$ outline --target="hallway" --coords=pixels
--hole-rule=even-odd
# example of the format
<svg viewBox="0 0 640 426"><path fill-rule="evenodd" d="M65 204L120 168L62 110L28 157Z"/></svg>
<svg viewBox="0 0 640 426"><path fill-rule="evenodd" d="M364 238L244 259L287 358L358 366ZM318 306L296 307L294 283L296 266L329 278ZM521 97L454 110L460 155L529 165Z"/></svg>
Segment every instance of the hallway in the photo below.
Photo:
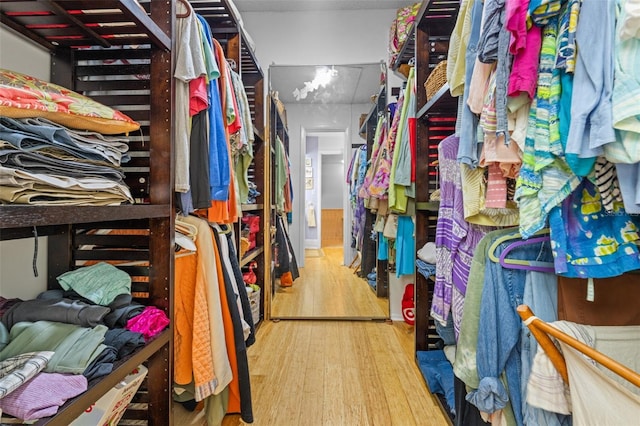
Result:
<svg viewBox="0 0 640 426"><path fill-rule="evenodd" d="M253 425L260 426L412 426L443 426L449 423L428 391L414 360L413 351L413 328L401 322L317 320L300 320L263 321L258 327L257 342L248 349L254 420ZM301 268L301 277L294 282L294 287L310 286L311 280L335 285L349 283L356 279L364 283L362 297L375 296L364 280L353 274L353 270L329 261L335 254L323 247L324 256L307 258L305 268ZM326 306L325 317L338 312L345 315L354 313L348 306L355 306L348 299L357 295L336 289L329 290L331 303L323 305L325 298L313 297L307 300L313 305ZM174 403L174 424L182 426L207 424L201 412L191 413ZM226 415L223 426L232 426L244 424L237 415ZM386 300L376 302L379 314L386 305ZM276 299L288 293L278 293Z"/></svg>
<svg viewBox="0 0 640 426"><path fill-rule="evenodd" d="M389 317L388 304L388 298L377 298L365 280L359 277L353 270L342 264L343 254L343 247L324 247L320 249L306 249L305 267L300 268L300 276L291 287L277 287L272 304L272 318L368 318L383 319Z"/></svg>

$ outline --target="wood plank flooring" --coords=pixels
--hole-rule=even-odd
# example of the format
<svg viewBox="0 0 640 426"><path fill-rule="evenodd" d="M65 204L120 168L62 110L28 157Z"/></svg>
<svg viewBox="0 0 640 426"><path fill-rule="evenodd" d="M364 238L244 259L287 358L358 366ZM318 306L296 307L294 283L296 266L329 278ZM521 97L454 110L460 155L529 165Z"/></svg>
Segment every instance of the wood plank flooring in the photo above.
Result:
<svg viewBox="0 0 640 426"><path fill-rule="evenodd" d="M343 247L324 247L320 250L316 250L305 259L305 267L300 268L300 276L291 287L277 287L272 303L272 309L271 314L273 318L359 318L389 318L388 299L378 298L364 279L354 274L353 270L342 264Z"/></svg>
<svg viewBox="0 0 640 426"><path fill-rule="evenodd" d="M261 324L257 336L257 341L248 351L251 379L254 426L343 426L362 425L435 426L448 424L437 403L428 391L413 358L412 329L407 324L370 321L316 321L283 320ZM206 425L202 413L190 413L180 406L174 405L175 425ZM237 414L225 416L224 426L244 425Z"/></svg>

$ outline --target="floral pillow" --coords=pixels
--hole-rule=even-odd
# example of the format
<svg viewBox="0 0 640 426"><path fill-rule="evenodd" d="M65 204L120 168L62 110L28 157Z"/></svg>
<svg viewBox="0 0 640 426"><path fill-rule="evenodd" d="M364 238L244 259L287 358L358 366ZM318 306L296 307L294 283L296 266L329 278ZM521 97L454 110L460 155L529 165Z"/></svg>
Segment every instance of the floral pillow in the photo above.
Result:
<svg viewBox="0 0 640 426"><path fill-rule="evenodd" d="M124 114L64 87L13 71L0 68L0 115L13 118L43 117L62 125L70 128L93 131L105 134L119 134L138 130L140 125Z"/></svg>

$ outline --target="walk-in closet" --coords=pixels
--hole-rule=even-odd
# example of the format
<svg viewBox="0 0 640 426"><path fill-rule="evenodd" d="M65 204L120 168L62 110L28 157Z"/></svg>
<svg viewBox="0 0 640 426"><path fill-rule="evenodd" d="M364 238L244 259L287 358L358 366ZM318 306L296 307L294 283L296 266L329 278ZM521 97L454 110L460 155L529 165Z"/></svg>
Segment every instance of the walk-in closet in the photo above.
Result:
<svg viewBox="0 0 640 426"><path fill-rule="evenodd" d="M640 310L634 306L640 283L640 0L99 0L1 0L0 5L0 423L72 426L122 425L273 426L397 425L404 426L632 426L640 419Z"/></svg>

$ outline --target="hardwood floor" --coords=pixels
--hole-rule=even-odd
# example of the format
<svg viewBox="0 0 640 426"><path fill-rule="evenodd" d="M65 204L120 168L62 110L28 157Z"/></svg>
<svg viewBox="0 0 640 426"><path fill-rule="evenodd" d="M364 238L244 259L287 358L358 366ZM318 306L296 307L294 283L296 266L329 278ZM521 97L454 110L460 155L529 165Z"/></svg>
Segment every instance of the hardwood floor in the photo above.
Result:
<svg viewBox="0 0 640 426"><path fill-rule="evenodd" d="M428 390L413 359L412 330L407 324L370 321L316 321L283 320L264 322L259 328L256 343L248 350L251 379L254 426L340 426L363 425L434 426L449 424ZM176 405L174 411L176 425L206 425L202 413L190 413ZM226 415L223 426L244 425L238 415Z"/></svg>
<svg viewBox="0 0 640 426"><path fill-rule="evenodd" d="M300 276L291 287L277 287L272 303L271 315L274 318L389 318L388 299L384 298L378 298L364 279L359 277L348 267L342 264L343 256L342 247L324 247L309 254L305 259L305 267L300 269Z"/></svg>
<svg viewBox="0 0 640 426"><path fill-rule="evenodd" d="M248 349L254 421L254 426L437 426L450 424L435 399L429 392L414 360L413 341L413 328L401 322L393 323L388 321L294 320L265 321L259 325L256 343ZM336 250L323 248L324 256L306 258L306 266L292 288L305 292L284 291L275 297L281 302L287 297L297 297L311 305L321 306L321 310L306 310L298 303L298 315L317 313L327 316L352 316L359 312L375 313L386 317L386 301L381 305L367 284L346 266L338 266L342 255ZM179 405L174 403L174 424L179 425L206 425L202 412L189 412ZM245 425L237 414L229 414L224 419L223 426ZM327 295L306 291L322 282L330 284ZM360 298L366 295L370 303L356 312L356 302L347 299ZM361 282L363 293L354 292L349 287Z"/></svg>

